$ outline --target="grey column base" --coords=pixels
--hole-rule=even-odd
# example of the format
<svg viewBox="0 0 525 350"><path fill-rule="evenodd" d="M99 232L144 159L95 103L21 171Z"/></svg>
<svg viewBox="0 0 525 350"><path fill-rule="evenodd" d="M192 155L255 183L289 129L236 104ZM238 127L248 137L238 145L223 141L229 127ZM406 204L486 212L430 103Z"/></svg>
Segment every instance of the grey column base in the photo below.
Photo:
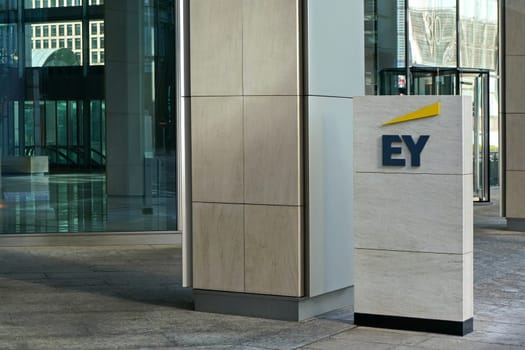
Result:
<svg viewBox="0 0 525 350"><path fill-rule="evenodd" d="M506 218L507 220L507 228L508 230L517 231L521 231L525 232L525 219L519 218Z"/></svg>
<svg viewBox="0 0 525 350"><path fill-rule="evenodd" d="M311 298L300 298L253 294L228 292L194 289L193 292L195 311L218 313L236 315L256 317L290 321L300 321L353 304L354 290L353 286Z"/></svg>

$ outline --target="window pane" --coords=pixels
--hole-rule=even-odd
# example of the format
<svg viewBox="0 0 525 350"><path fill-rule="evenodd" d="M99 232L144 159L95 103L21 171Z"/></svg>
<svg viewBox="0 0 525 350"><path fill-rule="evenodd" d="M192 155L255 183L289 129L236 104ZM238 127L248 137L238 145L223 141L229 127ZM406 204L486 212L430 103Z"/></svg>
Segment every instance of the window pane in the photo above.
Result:
<svg viewBox="0 0 525 350"><path fill-rule="evenodd" d="M427 65L441 67L457 67L456 46L456 0L411 0L409 3L409 61L409 66L422 65Z"/></svg>
<svg viewBox="0 0 525 350"><path fill-rule="evenodd" d="M385 1L369 0L365 0L365 82L366 94L373 95L380 93L381 88L380 83L383 75L391 71L402 71L393 75L393 79L389 79L389 90L388 94L394 94L403 93L405 88L405 78L403 69L397 69L405 67L406 62L405 55L405 0Z"/></svg>
<svg viewBox="0 0 525 350"><path fill-rule="evenodd" d="M56 130L56 103L53 101L46 101L46 111L45 115L46 127L46 134L45 145L54 145L57 143Z"/></svg>
<svg viewBox="0 0 525 350"><path fill-rule="evenodd" d="M32 154L32 149L33 151L35 145L34 140L34 103L31 101L25 103L24 110L24 141L25 139L24 145L23 154L28 155Z"/></svg>
<svg viewBox="0 0 525 350"><path fill-rule="evenodd" d="M17 30L18 26L15 24L0 24L0 65L4 66L5 65L11 68L16 68L18 65L19 56L18 53L18 49ZM0 85L0 92L2 88Z"/></svg>
<svg viewBox="0 0 525 350"><path fill-rule="evenodd" d="M3 10L16 10L17 8L17 0L2 0L4 1L0 2L0 11Z"/></svg>
<svg viewBox="0 0 525 350"><path fill-rule="evenodd" d="M78 122L77 105L76 101L70 101L69 104L69 112L68 114L70 119L69 122L69 144L73 146L77 146L78 144Z"/></svg>
<svg viewBox="0 0 525 350"><path fill-rule="evenodd" d="M44 8L61 7L82 6L82 0L25 0L24 4L26 9L35 9Z"/></svg>
<svg viewBox="0 0 525 350"><path fill-rule="evenodd" d="M64 101L58 101L57 104L57 141L59 147L67 147L67 103Z"/></svg>
<svg viewBox="0 0 525 350"><path fill-rule="evenodd" d="M497 66L498 52L498 7L497 0L460 0L460 51L461 67L470 67L483 68L495 70Z"/></svg>
<svg viewBox="0 0 525 350"><path fill-rule="evenodd" d="M38 23L26 25L26 32L33 33L31 37L31 43L26 54L26 65L30 67L55 66L77 66L82 65L82 35L64 35L66 28L77 26L81 28L81 22L53 22L52 24L46 23Z"/></svg>
<svg viewBox="0 0 525 350"><path fill-rule="evenodd" d="M490 149L485 151L490 151L490 162L497 161L499 146L499 108L498 79L497 75L498 69L498 0L459 0L460 18L459 38L460 50L460 63L463 68L484 68L490 70L489 87L489 135ZM499 174L497 170L498 164L490 164L495 168L490 171L490 185L497 185L499 180ZM474 84L462 84L464 95L468 95L475 96ZM474 154L475 158L480 156L480 154Z"/></svg>
<svg viewBox="0 0 525 350"><path fill-rule="evenodd" d="M55 7L82 5L79 0L25 0L19 3L26 7L21 25L6 23L0 24L0 61L3 83L0 88L2 118L10 122L0 121L0 136L13 135L0 138L0 156L46 157L49 173L36 177L27 176L27 198L36 198L34 188L47 195L38 196L40 202L16 200L3 208L0 233L89 232L173 231L177 229L176 158L176 123L175 18L175 0L121 1L123 10L105 14L103 6L84 13L78 9L60 10ZM121 26L109 26L111 39L115 46L106 49L104 20L126 24ZM2 190L15 189L20 178L2 175ZM107 69L97 66L105 63L106 51L112 65ZM87 0L90 6L104 5L102 0ZM30 11L49 6L49 11ZM60 14L68 14L68 19L60 19ZM40 20L23 23L28 18ZM52 20L37 16L49 15ZM41 181L34 185L32 178Z"/></svg>
<svg viewBox="0 0 525 350"><path fill-rule="evenodd" d="M104 21L90 21L90 65L104 65Z"/></svg>

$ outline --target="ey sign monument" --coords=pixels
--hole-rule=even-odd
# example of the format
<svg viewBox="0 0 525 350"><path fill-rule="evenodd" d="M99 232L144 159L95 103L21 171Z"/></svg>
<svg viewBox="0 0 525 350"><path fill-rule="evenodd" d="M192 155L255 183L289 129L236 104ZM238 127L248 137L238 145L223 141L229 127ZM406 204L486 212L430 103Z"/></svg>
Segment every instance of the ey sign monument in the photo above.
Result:
<svg viewBox="0 0 525 350"><path fill-rule="evenodd" d="M355 322L359 325L404 329L463 335L473 331L473 218L472 175L472 104L470 98L455 96L372 96L354 98L354 206L354 223L355 245L354 258L355 280Z"/></svg>

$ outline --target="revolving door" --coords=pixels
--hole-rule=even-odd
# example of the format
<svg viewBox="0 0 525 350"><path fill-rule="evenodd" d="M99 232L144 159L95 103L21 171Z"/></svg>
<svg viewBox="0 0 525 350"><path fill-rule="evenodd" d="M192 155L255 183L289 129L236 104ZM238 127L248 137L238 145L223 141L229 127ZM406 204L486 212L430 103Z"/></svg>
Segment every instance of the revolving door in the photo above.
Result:
<svg viewBox="0 0 525 350"><path fill-rule="evenodd" d="M489 132L489 70L428 67L410 67L409 69L399 68L384 69L380 73L380 95L456 95L471 96L473 104L473 187L474 201L486 202L490 200L490 176L489 171L490 167L489 160L490 155Z"/></svg>

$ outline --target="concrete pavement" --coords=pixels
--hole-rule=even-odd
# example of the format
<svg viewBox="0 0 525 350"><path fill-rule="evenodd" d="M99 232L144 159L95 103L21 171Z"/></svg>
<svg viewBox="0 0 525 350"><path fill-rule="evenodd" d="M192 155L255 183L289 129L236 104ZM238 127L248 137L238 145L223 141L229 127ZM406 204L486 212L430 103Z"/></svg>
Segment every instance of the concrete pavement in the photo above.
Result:
<svg viewBox="0 0 525 350"><path fill-rule="evenodd" d="M307 349L394 349L398 350L421 349L472 349L511 350L525 349L525 234L504 230L504 221L496 217L497 209L494 205L476 206L475 253L475 332L464 337L448 336L434 334L385 330L353 326L352 309L343 309L308 321L296 323L192 312L191 291L181 288L181 250L176 246L150 245L32 247L0 247L0 349Z"/></svg>

